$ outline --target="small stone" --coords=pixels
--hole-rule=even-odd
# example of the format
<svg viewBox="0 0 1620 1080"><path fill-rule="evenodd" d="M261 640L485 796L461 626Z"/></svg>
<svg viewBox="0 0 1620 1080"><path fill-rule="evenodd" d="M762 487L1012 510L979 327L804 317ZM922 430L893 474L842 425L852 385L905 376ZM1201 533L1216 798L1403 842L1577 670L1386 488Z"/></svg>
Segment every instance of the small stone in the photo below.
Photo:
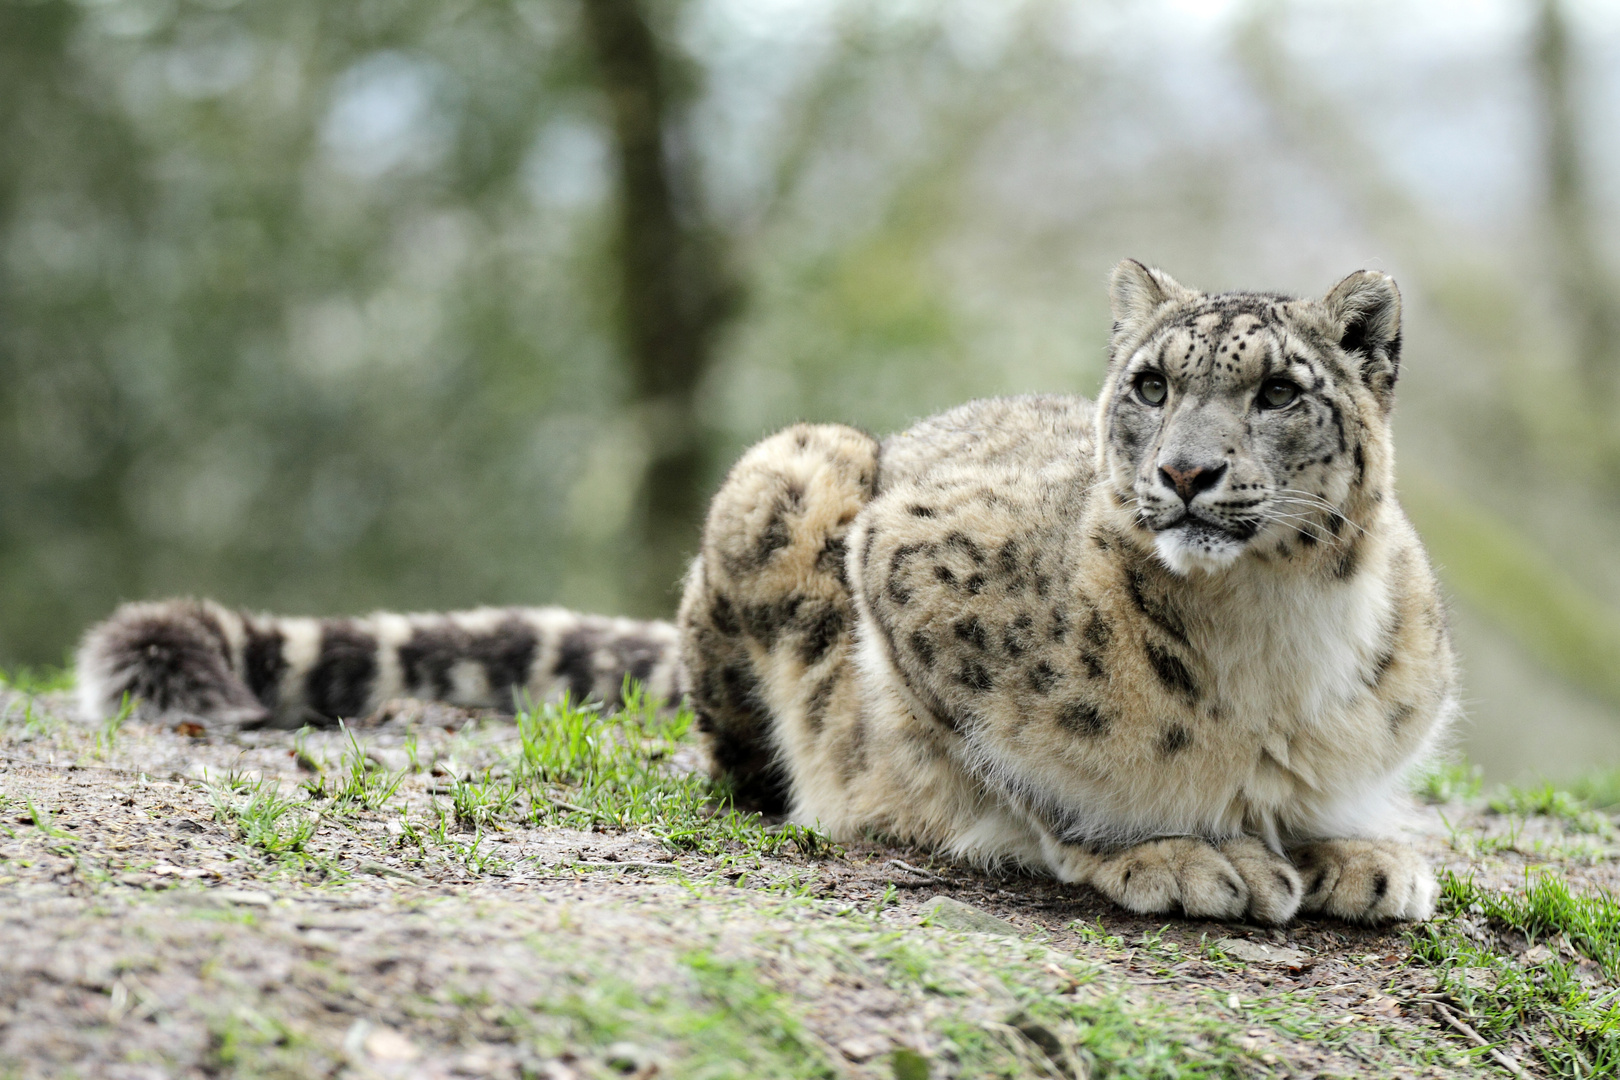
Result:
<svg viewBox="0 0 1620 1080"><path fill-rule="evenodd" d="M269 907L275 898L270 893L258 890L236 889L216 889L213 894L219 901L240 906Z"/></svg>
<svg viewBox="0 0 1620 1080"><path fill-rule="evenodd" d="M539 1062L532 1075L538 1080L579 1080L580 1074L566 1062L554 1059L550 1059Z"/></svg>
<svg viewBox="0 0 1620 1080"><path fill-rule="evenodd" d="M954 930L1017 937L1021 936L1021 931L1011 923L973 906L942 895L936 895L923 905L921 911L926 924Z"/></svg>
<svg viewBox="0 0 1620 1080"><path fill-rule="evenodd" d="M1293 968L1303 967L1309 960L1308 955L1300 950L1243 939L1224 938L1215 942L1226 954L1236 959L1253 963L1271 963Z"/></svg>
<svg viewBox="0 0 1620 1080"><path fill-rule="evenodd" d="M458 1056L451 1069L456 1075L467 1076L486 1076L496 1071L499 1064L493 1056L477 1051L471 1051ZM553 1080L553 1074L541 1073L549 1080ZM572 1080L571 1069L567 1076Z"/></svg>
<svg viewBox="0 0 1620 1080"><path fill-rule="evenodd" d="M410 1040L403 1035L389 1028L378 1028L366 1035L363 1044L366 1054L375 1060L387 1062L408 1062L416 1060L419 1055L419 1051Z"/></svg>
<svg viewBox="0 0 1620 1080"><path fill-rule="evenodd" d="M838 1043L837 1048L847 1059L859 1063L873 1059L888 1051L890 1047L890 1040L882 1035L867 1035L848 1038Z"/></svg>
<svg viewBox="0 0 1620 1080"><path fill-rule="evenodd" d="M200 868L182 867L165 862L160 862L150 868L150 873L160 876L175 877L187 879L192 879L210 876L208 871Z"/></svg>
<svg viewBox="0 0 1620 1080"><path fill-rule="evenodd" d="M640 1078L656 1075L658 1071L656 1064L646 1049L629 1042L618 1042L607 1046L603 1056L603 1061L609 1068L622 1075Z"/></svg>

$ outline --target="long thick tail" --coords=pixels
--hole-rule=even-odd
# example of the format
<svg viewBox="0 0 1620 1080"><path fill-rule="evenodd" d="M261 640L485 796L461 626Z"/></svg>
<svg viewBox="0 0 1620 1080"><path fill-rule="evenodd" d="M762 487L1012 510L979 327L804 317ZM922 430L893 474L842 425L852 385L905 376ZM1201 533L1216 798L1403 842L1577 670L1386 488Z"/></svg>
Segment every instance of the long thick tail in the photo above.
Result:
<svg viewBox="0 0 1620 1080"><path fill-rule="evenodd" d="M128 603L87 633L76 658L80 705L87 718L97 719L117 713L127 697L146 715L177 718L189 716L244 725L323 723L366 716L389 698L412 696L465 706L508 709L561 696L618 703L626 674L642 683L650 694L673 701L681 694L676 628L670 623L583 615L560 608L490 608L446 614L376 614L362 618L294 618L243 613L206 600Z"/></svg>

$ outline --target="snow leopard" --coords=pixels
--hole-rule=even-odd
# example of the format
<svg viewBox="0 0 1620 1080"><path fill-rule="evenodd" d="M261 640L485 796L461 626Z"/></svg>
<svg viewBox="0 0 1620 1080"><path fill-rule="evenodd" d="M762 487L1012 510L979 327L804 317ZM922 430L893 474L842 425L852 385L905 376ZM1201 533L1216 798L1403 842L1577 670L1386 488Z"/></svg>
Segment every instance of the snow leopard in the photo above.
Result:
<svg viewBox="0 0 1620 1080"><path fill-rule="evenodd" d="M1309 913L1367 923L1430 917L1437 889L1430 868L1400 837L1410 772L1433 754L1458 711L1458 675L1441 595L1421 542L1396 500L1390 423L1401 353L1401 294L1388 274L1357 271L1318 299L1259 292L1201 293L1130 259L1111 274L1112 333L1098 399L1056 394L972 401L884 439L838 423L798 423L761 441L736 462L711 502L674 622L611 619L552 608L495 608L448 614L295 619L252 614L196 599L128 605L88 633L77 658L83 710L100 717L131 695L149 715L241 724L333 723L405 694L494 709L565 694L617 704L625 676L692 709L713 770L742 801L849 841L871 838L918 846L967 864L1021 868L1093 889L1129 911L1278 925Z"/></svg>

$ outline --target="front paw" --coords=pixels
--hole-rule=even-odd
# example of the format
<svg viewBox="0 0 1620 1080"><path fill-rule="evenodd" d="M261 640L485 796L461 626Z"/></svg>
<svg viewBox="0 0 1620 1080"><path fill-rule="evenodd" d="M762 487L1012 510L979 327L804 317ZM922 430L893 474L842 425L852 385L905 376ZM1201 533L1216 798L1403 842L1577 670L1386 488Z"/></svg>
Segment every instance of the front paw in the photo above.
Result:
<svg viewBox="0 0 1620 1080"><path fill-rule="evenodd" d="M1216 846L1199 839L1173 838L1142 843L1103 860L1091 876L1091 884L1116 904L1139 913L1160 913L1180 908L1188 917L1227 920L1247 919L1266 924L1284 923L1293 916L1303 891L1293 867L1252 838L1239 838Z"/></svg>
<svg viewBox="0 0 1620 1080"><path fill-rule="evenodd" d="M1272 852L1263 842L1253 836L1244 836L1219 844L1220 850L1244 879L1249 891L1248 915L1252 922L1264 925L1281 925L1291 920L1300 907L1304 894L1303 879L1289 860Z"/></svg>
<svg viewBox="0 0 1620 1080"><path fill-rule="evenodd" d="M1433 915L1437 886L1430 868L1410 846L1389 840L1330 840L1305 845L1291 852L1307 883L1301 910L1361 923L1427 919Z"/></svg>

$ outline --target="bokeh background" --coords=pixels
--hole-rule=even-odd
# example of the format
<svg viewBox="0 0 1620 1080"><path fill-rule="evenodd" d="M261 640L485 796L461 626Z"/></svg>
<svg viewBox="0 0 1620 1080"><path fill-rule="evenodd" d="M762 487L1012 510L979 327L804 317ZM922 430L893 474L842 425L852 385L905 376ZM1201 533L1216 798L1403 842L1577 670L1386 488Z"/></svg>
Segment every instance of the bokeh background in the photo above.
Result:
<svg viewBox="0 0 1620 1080"><path fill-rule="evenodd" d="M1107 335L1106 270L1127 254L1162 266L1190 285L1319 293L1362 266L1393 272L1408 302L1399 422L1401 493L1441 568L1470 677L1465 750L1495 778L1564 777L1620 761L1620 5L1606 0L341 0L0 0L0 667L61 664L81 630L123 599L190 593L287 613L555 602L615 613L666 614L706 496L741 447L792 419L842 419L882 432L974 395L1097 388Z"/></svg>

